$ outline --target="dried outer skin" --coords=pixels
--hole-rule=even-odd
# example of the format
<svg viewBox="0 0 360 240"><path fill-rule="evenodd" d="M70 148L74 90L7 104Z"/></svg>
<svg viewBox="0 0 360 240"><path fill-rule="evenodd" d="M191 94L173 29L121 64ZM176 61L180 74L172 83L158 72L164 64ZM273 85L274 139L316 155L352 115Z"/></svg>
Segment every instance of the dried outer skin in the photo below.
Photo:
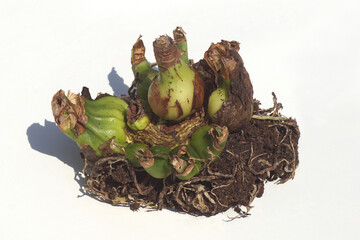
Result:
<svg viewBox="0 0 360 240"><path fill-rule="evenodd" d="M162 35L153 42L154 53L156 60L157 64L158 62L159 71L163 72L167 70L169 67L173 66L179 62L180 60L180 54L176 45L172 38L168 36Z"/></svg>
<svg viewBox="0 0 360 240"><path fill-rule="evenodd" d="M216 120L215 123L227 126L230 132L235 132L240 130L244 125L248 123L251 117L252 110L253 90L249 75L244 66L243 60L237 52L231 49L230 54L237 60L237 64L234 70L230 72L230 76L231 86L228 99L224 103L221 109L214 116Z"/></svg>
<svg viewBox="0 0 360 240"><path fill-rule="evenodd" d="M176 43L180 56L180 57L185 63L190 64L188 57L187 42L185 35L186 34L184 30L180 27L176 27L176 28L173 32L174 39Z"/></svg>
<svg viewBox="0 0 360 240"><path fill-rule="evenodd" d="M133 46L132 51L131 62L132 66L135 66L139 64L143 61L146 60L145 55L145 48L142 40L141 39L142 36L140 35L136 42Z"/></svg>
<svg viewBox="0 0 360 240"><path fill-rule="evenodd" d="M195 150L191 145L181 145L172 150L170 153L171 159L172 157L171 163L176 173L177 178L181 180L188 180L190 179L199 173L202 168L204 161L200 158L198 154Z"/></svg>
<svg viewBox="0 0 360 240"><path fill-rule="evenodd" d="M238 43L234 41L230 42L222 40L224 41L216 44L212 44L208 51L205 55L204 59L209 67L201 67L205 70L214 72L214 74L204 73L210 75L215 75L215 80L214 78L215 85L218 85L218 76L230 80L230 88L228 93L228 97L225 101L220 110L215 113L213 117L213 122L219 125L223 125L227 126L230 132L235 132L240 130L250 120L252 112L253 90L249 75L244 66L244 62L238 52L239 47ZM206 54L216 48L216 54L210 55ZM205 64L204 61L199 64Z"/></svg>
<svg viewBox="0 0 360 240"><path fill-rule="evenodd" d="M147 116L143 107L142 104L141 99L134 101L130 101L129 105L126 110L126 114L127 124L130 129L135 130L144 130L149 123L150 121L149 117Z"/></svg>
<svg viewBox="0 0 360 240"><path fill-rule="evenodd" d="M150 146L159 145L172 149L179 145L186 144L188 143L189 139L195 130L196 131L200 126L206 125L205 114L203 110L195 113L189 117L178 123L168 126L165 124L157 125L151 122L147 126L144 130L135 131L131 129L127 128L125 129L129 142L139 142L150 145Z"/></svg>
<svg viewBox="0 0 360 240"><path fill-rule="evenodd" d="M86 130L85 126L88 121L88 118L85 113L85 105L84 98L79 95L81 94L75 94L69 91L66 97L64 90L59 90L53 97L51 104L52 108L53 115L56 123L61 130L67 135L73 136L75 138L82 134Z"/></svg>
<svg viewBox="0 0 360 240"><path fill-rule="evenodd" d="M203 58L196 63L191 66L199 73L203 80L204 84L204 95L203 104L205 108L208 106L208 101L211 94L218 87L217 78L217 73L213 71Z"/></svg>
<svg viewBox="0 0 360 240"><path fill-rule="evenodd" d="M125 155L126 157L133 166L138 168L141 167L141 166L135 155L135 151L139 150L137 149L142 149L144 150L148 148L149 147L145 144L137 143L132 143L134 144L130 144L125 147Z"/></svg>

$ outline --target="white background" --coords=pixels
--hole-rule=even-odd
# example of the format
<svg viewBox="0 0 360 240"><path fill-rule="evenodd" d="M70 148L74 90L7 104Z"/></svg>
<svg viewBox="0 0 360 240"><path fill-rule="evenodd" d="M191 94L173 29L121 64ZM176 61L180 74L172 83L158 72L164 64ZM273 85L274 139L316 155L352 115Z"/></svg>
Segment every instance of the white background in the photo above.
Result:
<svg viewBox="0 0 360 240"><path fill-rule="evenodd" d="M360 22L358 1L279 1L175 1L74 1L2 1L0 5L0 131L2 135L0 147L0 239L122 239L129 237L136 239L262 239L359 239L360 205L359 104L360 76ZM190 57L198 61L211 43L222 39L239 41L241 45L240 53L253 83L256 98L262 101L264 108L272 105L271 91L275 91L284 108L282 113L297 119L301 132L299 149L300 163L294 180L282 185L266 184L263 197L254 201L250 217L227 222L228 216L236 216L230 211L210 218L185 215L164 210L159 212L131 211L127 208L111 206L86 196L81 197L80 186L74 174L81 170L82 165L76 145L62 134L54 124L50 103L53 94L60 89L79 92L85 84L94 96L97 92L124 93L133 79L130 64L130 48L141 33L147 49L147 58L153 62L152 41L161 34L171 34L175 26L182 26L187 34Z"/></svg>

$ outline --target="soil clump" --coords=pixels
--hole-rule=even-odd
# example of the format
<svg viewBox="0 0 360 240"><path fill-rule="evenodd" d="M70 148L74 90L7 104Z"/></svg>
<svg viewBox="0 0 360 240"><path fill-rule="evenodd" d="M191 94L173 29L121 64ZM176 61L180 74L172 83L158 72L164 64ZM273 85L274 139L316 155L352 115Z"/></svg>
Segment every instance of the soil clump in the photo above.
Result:
<svg viewBox="0 0 360 240"><path fill-rule="evenodd" d="M267 109L259 109L260 102L254 99L254 115L259 118L253 118L241 131L230 134L225 148L221 156L215 162L206 165L198 175L187 181L181 181L172 175L164 179L154 179L143 170L135 169L125 157L118 155L97 159L92 148L85 148L81 154L85 164L83 172L85 176L85 184L84 189L86 193L100 200L116 205L129 206L132 210L136 210L140 207L147 207L153 209L169 209L196 215L212 216L231 208L238 213L238 217L247 216L253 200L262 196L266 182L284 183L294 178L296 169L299 163L298 152L298 143L300 132L296 120L282 116L279 112L282 106L276 99L274 94L274 107Z"/></svg>

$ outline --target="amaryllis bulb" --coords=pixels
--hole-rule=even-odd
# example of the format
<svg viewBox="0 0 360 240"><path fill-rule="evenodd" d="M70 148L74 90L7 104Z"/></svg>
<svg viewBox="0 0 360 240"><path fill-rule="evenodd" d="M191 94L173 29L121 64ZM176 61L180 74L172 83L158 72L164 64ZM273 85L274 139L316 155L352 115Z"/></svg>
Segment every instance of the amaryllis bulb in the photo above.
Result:
<svg viewBox="0 0 360 240"><path fill-rule="evenodd" d="M199 74L195 72L192 68L181 59L176 45L172 39L168 36L160 36L154 43L154 52L158 64L159 72L157 76L152 82L149 88L148 95L148 102L153 112L162 119L166 120L179 121L202 107L204 91L203 81Z"/></svg>

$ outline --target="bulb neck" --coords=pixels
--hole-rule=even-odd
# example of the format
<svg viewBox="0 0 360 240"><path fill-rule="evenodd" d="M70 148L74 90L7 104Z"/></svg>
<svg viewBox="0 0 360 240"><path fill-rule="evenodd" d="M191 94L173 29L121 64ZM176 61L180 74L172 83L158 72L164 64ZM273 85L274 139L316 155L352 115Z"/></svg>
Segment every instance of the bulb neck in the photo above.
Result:
<svg viewBox="0 0 360 240"><path fill-rule="evenodd" d="M158 64L158 67L160 72L164 72L169 68L174 65L178 63L180 59L180 55L178 51L178 49L175 43L171 37L163 35L156 39L153 43L155 59Z"/></svg>

